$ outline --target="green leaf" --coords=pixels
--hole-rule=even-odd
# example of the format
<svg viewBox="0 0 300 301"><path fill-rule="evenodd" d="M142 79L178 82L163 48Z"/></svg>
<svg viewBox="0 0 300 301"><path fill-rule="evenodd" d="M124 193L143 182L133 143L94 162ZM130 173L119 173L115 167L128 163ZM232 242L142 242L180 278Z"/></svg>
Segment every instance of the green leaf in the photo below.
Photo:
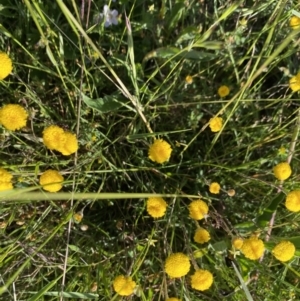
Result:
<svg viewBox="0 0 300 301"><path fill-rule="evenodd" d="M94 299L99 298L99 296L98 294L88 293L68 292L63 292L53 291L51 292L47 292L42 295L46 296L45 295L49 296L53 296L57 297L61 296L65 298L80 299ZM34 300L41 300L39 299L31 299ZM30 292L28 293L32 293L34 292Z"/></svg>
<svg viewBox="0 0 300 301"><path fill-rule="evenodd" d="M175 43L176 45L180 45L181 43L185 41L189 41L195 39L195 36L198 35L199 35L199 31L197 27L195 26L188 26L181 32L178 38Z"/></svg>
<svg viewBox="0 0 300 301"><path fill-rule="evenodd" d="M183 18L183 15L185 11L185 5L183 1L176 3L173 7L171 11L171 14L169 14L169 17L167 21L166 19L168 30L170 30L176 26L178 26L178 22Z"/></svg>
<svg viewBox="0 0 300 301"><path fill-rule="evenodd" d="M61 277L58 278L52 281L45 286L27 301L36 301L41 300L41 297L45 295L49 289L51 289L57 282Z"/></svg>
<svg viewBox="0 0 300 301"><path fill-rule="evenodd" d="M225 241L221 241L217 242L213 244L212 245L213 249L217 252L223 252L227 250L227 245Z"/></svg>
<svg viewBox="0 0 300 301"><path fill-rule="evenodd" d="M149 53L144 57L143 62L143 63L148 60L154 58L164 58L164 59L173 57L179 59L186 58L184 59L199 60L211 60L215 58L216 56L215 54L203 51L199 51L191 49L192 50L184 50L174 47L162 47L164 48L159 48Z"/></svg>
<svg viewBox="0 0 300 301"><path fill-rule="evenodd" d="M277 210L278 205L282 202L285 197L285 194L282 192L280 192L269 204L264 210L262 214L261 215L257 217L256 221L259 226L261 227L265 227L269 222L272 217L273 213Z"/></svg>
<svg viewBox="0 0 300 301"><path fill-rule="evenodd" d="M234 227L237 231L246 232L251 232L255 230L256 228L255 223L251 221L248 221L246 222L234 225Z"/></svg>
<svg viewBox="0 0 300 301"><path fill-rule="evenodd" d="M124 105L122 102L125 98L119 95L107 95L102 98L92 99L88 97L82 93L82 98L85 104L91 108L92 108L102 113L106 113L117 110L118 109Z"/></svg>
<svg viewBox="0 0 300 301"><path fill-rule="evenodd" d="M242 288L243 289L248 301L254 301L245 282L242 276L234 263L233 261L232 264L236 274L240 281Z"/></svg>

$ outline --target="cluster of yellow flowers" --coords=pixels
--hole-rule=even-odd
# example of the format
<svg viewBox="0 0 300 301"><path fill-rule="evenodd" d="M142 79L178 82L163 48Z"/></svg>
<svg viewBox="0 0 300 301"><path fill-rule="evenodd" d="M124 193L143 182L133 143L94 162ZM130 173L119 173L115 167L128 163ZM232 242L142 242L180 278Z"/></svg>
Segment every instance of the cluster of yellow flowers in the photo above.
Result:
<svg viewBox="0 0 300 301"><path fill-rule="evenodd" d="M75 153L78 149L78 142L75 135L60 128L60 127L54 125L45 129L43 133L43 143L51 150L56 150L67 156ZM17 104L8 104L0 108L0 124L7 129L11 131L19 130L25 127L28 119L28 113L23 107ZM64 180L63 176L58 171L52 170L46 170L40 177L40 184L45 191L56 192L62 188L62 183ZM10 74L12 70L12 62L6 53L0 52L0 80L2 80ZM13 188L12 179L12 175L5 170L0 168L0 190L7 190Z"/></svg>
<svg viewBox="0 0 300 301"><path fill-rule="evenodd" d="M53 150L59 151L61 153L66 156L70 155L74 153L78 150L78 142L76 136L76 135L66 131L58 126L54 125L52 125L48 127L43 131L43 142L48 149Z"/></svg>
<svg viewBox="0 0 300 301"><path fill-rule="evenodd" d="M287 194L285 202L285 205L288 210L292 212L299 212L300 210L300 190L293 190ZM292 170L289 163L285 162L283 162L278 164L272 169L276 178L282 181L286 180L287 179L291 176L292 172Z"/></svg>
<svg viewBox="0 0 300 301"><path fill-rule="evenodd" d="M166 259L164 268L167 275L172 278L179 278L187 275L190 270L191 266L190 261L188 256L180 252L178 253L173 253ZM210 288L213 282L213 278L212 274L208 271L204 270L197 270L191 277L191 284L193 288L202 291ZM152 197L147 200L147 211L152 217L157 218L164 216L165 212L166 212L167 204L163 198L157 197ZM189 210L190 217L195 220L200 220L204 218L208 213L208 206L204 201L200 200L196 200L191 202L188 208ZM210 235L208 231L199 226L194 235L194 241L198 243L203 244L210 240ZM176 298L170 298L166 300L179 300Z"/></svg>
<svg viewBox="0 0 300 301"><path fill-rule="evenodd" d="M179 252L180 253L173 253L166 259L165 264L165 271L168 276L172 278L179 278L187 275L190 270L191 265L188 256L184 254ZM200 269L195 271L195 273L191 277L191 285L194 289L202 291L206 290L210 288L213 282L213 275L209 271Z"/></svg>
<svg viewBox="0 0 300 301"><path fill-rule="evenodd" d="M300 190L295 190L290 192L289 192L286 197L285 205L287 209L293 212L299 212L300 210ZM292 172L292 170L288 162L283 162L278 164L272 169L276 178L282 181L286 180L287 179L291 176Z"/></svg>
<svg viewBox="0 0 300 301"><path fill-rule="evenodd" d="M12 174L5 170L6 169L0 168L0 191L2 191L9 190L13 188L12 179L13 178Z"/></svg>
<svg viewBox="0 0 300 301"><path fill-rule="evenodd" d="M255 260L259 259L263 255L265 248L263 241L255 236L253 236L244 240L238 237L233 239L232 244L235 250L241 250L245 257L251 260ZM272 253L275 258L282 262L286 262L293 258L296 250L294 244L289 241L282 241L273 248Z"/></svg>

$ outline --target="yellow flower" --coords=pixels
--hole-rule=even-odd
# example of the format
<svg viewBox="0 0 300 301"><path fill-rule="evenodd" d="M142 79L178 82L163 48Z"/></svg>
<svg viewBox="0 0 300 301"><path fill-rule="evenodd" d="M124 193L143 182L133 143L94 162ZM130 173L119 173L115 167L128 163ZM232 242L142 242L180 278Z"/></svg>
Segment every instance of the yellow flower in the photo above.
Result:
<svg viewBox="0 0 300 301"><path fill-rule="evenodd" d="M12 178L13 178L12 174L5 170L6 169L0 168L0 182L11 182Z"/></svg>
<svg viewBox="0 0 300 301"><path fill-rule="evenodd" d="M169 159L171 155L172 149L169 143L161 139L156 139L152 145L150 146L148 156L149 154L149 159L153 161L161 164L169 160Z"/></svg>
<svg viewBox="0 0 300 301"><path fill-rule="evenodd" d="M189 75L187 77L186 75L185 81L187 85L188 83L188 85L193 83L193 77Z"/></svg>
<svg viewBox="0 0 300 301"><path fill-rule="evenodd" d="M55 170L46 170L40 177L40 185L43 186L43 189L50 192L56 192L62 189L62 183L64 180L63 176L57 171Z"/></svg>
<svg viewBox="0 0 300 301"><path fill-rule="evenodd" d="M280 261L285 262L290 260L294 255L296 250L294 244L289 241L282 241L276 245L272 251L272 253L275 257L277 259Z"/></svg>
<svg viewBox="0 0 300 301"><path fill-rule="evenodd" d="M190 268L190 262L188 257L184 254L179 252L180 253L174 253L169 256L166 260L165 265L165 272L172 278L178 278L184 276L189 272Z"/></svg>
<svg viewBox="0 0 300 301"><path fill-rule="evenodd" d="M191 276L191 287L197 290L202 291L206 290L210 288L213 282L213 277L212 273L206 270L200 269L195 271L194 275Z"/></svg>
<svg viewBox="0 0 300 301"><path fill-rule="evenodd" d="M201 200L195 200L197 201L192 201L189 206L189 211L190 215L189 215L192 219L199 220L203 219L208 212L208 207L206 203Z"/></svg>
<svg viewBox="0 0 300 301"><path fill-rule="evenodd" d="M214 117L209 120L209 127L210 127L212 132L219 132L221 130L223 123L223 119L220 117Z"/></svg>
<svg viewBox="0 0 300 301"><path fill-rule="evenodd" d="M296 29L300 27L300 18L296 16L292 16L290 20L289 24L292 29Z"/></svg>
<svg viewBox="0 0 300 301"><path fill-rule="evenodd" d="M297 75L292 77L289 81L289 86L292 91L296 92L300 90L300 71Z"/></svg>
<svg viewBox="0 0 300 301"><path fill-rule="evenodd" d="M63 129L58 126L54 125L52 125L43 130L43 142L48 149L53 150L57 150L61 148L66 144L67 138L65 133Z"/></svg>
<svg viewBox="0 0 300 301"><path fill-rule="evenodd" d="M194 241L198 243L203 244L209 241L210 239L210 235L208 231L202 228L200 228L196 230L194 237Z"/></svg>
<svg viewBox="0 0 300 301"><path fill-rule="evenodd" d="M74 153L78 150L78 141L75 134L65 131L61 128L60 127L55 125L52 125L48 127L43 131L43 141L46 147L51 150L55 150L60 152L64 155L66 156L70 155Z"/></svg>
<svg viewBox="0 0 300 301"><path fill-rule="evenodd" d="M229 95L230 91L229 87L225 85L221 86L218 88L218 95L221 97L227 97L225 96Z"/></svg>
<svg viewBox="0 0 300 301"><path fill-rule="evenodd" d="M12 62L8 55L6 53L0 52L0 80L2 80L8 76L11 73L12 69Z"/></svg>
<svg viewBox="0 0 300 301"><path fill-rule="evenodd" d="M154 218L158 218L164 216L165 212L166 212L167 204L162 197L152 197L147 200L147 211L151 217L152 216Z"/></svg>
<svg viewBox="0 0 300 301"><path fill-rule="evenodd" d="M13 186L11 182L2 182L1 180L0 185L0 191L3 191L13 189Z"/></svg>
<svg viewBox="0 0 300 301"><path fill-rule="evenodd" d="M169 298L165 301L182 301L180 299L172 297L173 298Z"/></svg>
<svg viewBox="0 0 300 301"><path fill-rule="evenodd" d="M66 156L70 155L74 153L78 150L78 141L75 134L73 134L69 132L65 132L66 141L65 142L62 146L57 148L56 150L60 152L64 155Z"/></svg>
<svg viewBox="0 0 300 301"><path fill-rule="evenodd" d="M273 168L274 176L279 180L285 180L289 178L292 172L290 165L287 162L283 162L278 164Z"/></svg>
<svg viewBox="0 0 300 301"><path fill-rule="evenodd" d="M214 182L210 184L209 189L210 193L215 194L219 194L220 192L220 188L221 188L219 184L220 183Z"/></svg>
<svg viewBox="0 0 300 301"><path fill-rule="evenodd" d="M136 282L132 280L132 278L128 276L119 275L114 279L113 284L114 289L116 292L117 293L122 296L128 296L132 294L133 293L136 286Z"/></svg>
<svg viewBox="0 0 300 301"><path fill-rule="evenodd" d="M257 238L258 237L250 237L249 239L245 239L241 248L242 253L244 254L246 258L253 260L257 260L258 259L263 255L264 249L264 244L262 240Z"/></svg>
<svg viewBox="0 0 300 301"><path fill-rule="evenodd" d="M300 190L295 190L288 193L286 198L285 205L287 209L293 212L299 212L300 210Z"/></svg>
<svg viewBox="0 0 300 301"><path fill-rule="evenodd" d="M240 250L242 248L244 240L243 242L243 239L242 239L238 237L237 237L233 239L232 243L233 247L237 250Z"/></svg>
<svg viewBox="0 0 300 301"><path fill-rule="evenodd" d="M13 177L11 173L2 168L0 168L0 191L3 191L13 189L12 180Z"/></svg>
<svg viewBox="0 0 300 301"><path fill-rule="evenodd" d="M2 124L6 129L14 131L22 128L26 126L28 115L25 109L21 106L17 104L7 104L9 105L4 105L0 110L0 124Z"/></svg>

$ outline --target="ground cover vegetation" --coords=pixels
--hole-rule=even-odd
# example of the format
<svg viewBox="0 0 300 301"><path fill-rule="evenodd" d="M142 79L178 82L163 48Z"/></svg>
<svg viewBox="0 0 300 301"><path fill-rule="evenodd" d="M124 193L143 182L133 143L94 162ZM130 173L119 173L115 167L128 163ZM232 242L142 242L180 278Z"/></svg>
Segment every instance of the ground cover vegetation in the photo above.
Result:
<svg viewBox="0 0 300 301"><path fill-rule="evenodd" d="M298 152L300 119L299 102L300 81L299 60L300 11L298 1L276 0L260 1L126 0L36 1L2 0L0 6L0 248L0 300L192 300L300 300L299 265L300 246L299 225L300 197Z"/></svg>

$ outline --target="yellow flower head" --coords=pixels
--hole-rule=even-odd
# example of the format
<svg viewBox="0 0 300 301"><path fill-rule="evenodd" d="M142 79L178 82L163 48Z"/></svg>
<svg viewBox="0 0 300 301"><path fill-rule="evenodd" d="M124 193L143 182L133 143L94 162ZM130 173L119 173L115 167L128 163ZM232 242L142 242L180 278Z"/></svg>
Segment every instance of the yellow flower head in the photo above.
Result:
<svg viewBox="0 0 300 301"><path fill-rule="evenodd" d="M0 182L11 182L12 178L13 178L12 174L5 170L6 169L0 168Z"/></svg>
<svg viewBox="0 0 300 301"><path fill-rule="evenodd" d="M193 83L193 77L189 75L187 77L186 75L185 81L187 85L188 83L188 85Z"/></svg>
<svg viewBox="0 0 300 301"><path fill-rule="evenodd" d="M3 191L13 189L13 186L11 182L0 182L0 191Z"/></svg>
<svg viewBox="0 0 300 301"><path fill-rule="evenodd" d="M0 191L2 191L9 190L13 188L12 182L12 174L5 170L6 169L0 168Z"/></svg>
<svg viewBox="0 0 300 301"><path fill-rule="evenodd" d="M58 126L54 125L52 125L43 130L43 142L48 149L53 150L57 150L61 148L66 144L67 138L65 133L63 129Z"/></svg>
<svg viewBox="0 0 300 301"><path fill-rule="evenodd" d="M290 20L289 24L292 29L296 29L300 27L300 18L296 16L292 16Z"/></svg>
<svg viewBox="0 0 300 301"><path fill-rule="evenodd" d="M244 254L246 258L253 260L257 260L258 259L263 255L264 249L264 244L262 240L257 238L253 236L248 239L245 239L241 248L242 253Z"/></svg>
<svg viewBox="0 0 300 301"><path fill-rule="evenodd" d="M152 216L154 218L158 218L164 216L165 212L166 212L167 204L162 197L152 197L147 200L147 211L151 217Z"/></svg>
<svg viewBox="0 0 300 301"><path fill-rule="evenodd" d="M202 228L200 228L196 230L194 237L194 241L198 243L203 244L209 241L210 239L210 235L208 231Z"/></svg>
<svg viewBox="0 0 300 301"><path fill-rule="evenodd" d="M2 80L8 76L11 73L12 69L12 62L8 55L6 53L0 52L0 80Z"/></svg>
<svg viewBox="0 0 300 301"><path fill-rule="evenodd" d="M195 271L194 275L191 276L191 287L197 290L202 291L206 290L210 288L213 282L213 277L212 273L206 270L200 269Z"/></svg>
<svg viewBox="0 0 300 301"><path fill-rule="evenodd" d="M233 239L232 242L233 247L237 250L240 250L242 248L243 244L243 242L244 242L242 238L237 237Z"/></svg>
<svg viewBox="0 0 300 301"><path fill-rule="evenodd" d="M189 272L190 268L190 262L188 257L184 254L179 252L180 253L174 253L169 256L166 260L165 265L165 272L172 278L178 278L184 276Z"/></svg>
<svg viewBox="0 0 300 301"><path fill-rule="evenodd" d="M192 201L189 206L189 211L190 215L189 215L192 219L199 220L203 219L208 212L208 207L206 203L201 200L195 200L197 201Z"/></svg>
<svg viewBox="0 0 300 301"><path fill-rule="evenodd" d="M40 185L43 186L43 189L50 192L56 192L62 189L62 183L64 180L63 176L57 171L55 170L46 170L40 177Z"/></svg>
<svg viewBox="0 0 300 301"><path fill-rule="evenodd" d="M221 130L223 123L223 119L220 117L214 117L209 120L209 127L210 127L212 132L219 132Z"/></svg>
<svg viewBox="0 0 300 301"><path fill-rule="evenodd" d="M7 129L13 131L20 129L26 126L28 115L25 109L21 106L17 104L7 104L9 105L4 105L0 110L0 124L1 124Z"/></svg>
<svg viewBox="0 0 300 301"><path fill-rule="evenodd" d="M161 164L169 160L169 159L171 155L172 149L169 143L161 139L156 139L152 145L150 146L148 156L149 154L149 159L153 161Z"/></svg>
<svg viewBox="0 0 300 301"><path fill-rule="evenodd" d="M287 209L293 212L299 212L300 210L300 190L294 190L287 194L286 201L285 200L285 205Z"/></svg>
<svg viewBox="0 0 300 301"><path fill-rule="evenodd" d="M273 168L274 176L279 180L283 180L281 181L288 179L291 175L292 171L290 166L289 163L285 162L283 162L278 164Z"/></svg>
<svg viewBox="0 0 300 301"><path fill-rule="evenodd" d="M133 293L136 286L136 282L132 280L132 278L128 276L119 275L114 279L113 284L114 289L116 292L117 293L122 296L128 296L132 294Z"/></svg>
<svg viewBox="0 0 300 301"><path fill-rule="evenodd" d="M172 297L173 298L169 298L165 301L182 301L180 299Z"/></svg>
<svg viewBox="0 0 300 301"><path fill-rule="evenodd" d="M296 92L300 90L300 72L295 76L291 77L289 81L289 86L292 91Z"/></svg>
<svg viewBox="0 0 300 301"><path fill-rule="evenodd" d="M229 87L225 85L221 86L218 88L218 95L223 98L223 97L227 97L225 96L229 95L230 91Z"/></svg>
<svg viewBox="0 0 300 301"><path fill-rule="evenodd" d="M66 140L64 144L60 147L55 150L57 150L62 153L62 154L66 156L70 155L74 153L78 150L78 141L75 134L68 132L63 133L65 134Z"/></svg>
<svg viewBox="0 0 300 301"><path fill-rule="evenodd" d="M294 244L289 241L282 241L276 245L272 251L272 253L275 257L277 259L282 262L285 262L290 260L294 255L296 250Z"/></svg>
<svg viewBox="0 0 300 301"><path fill-rule="evenodd" d="M221 188L219 184L220 183L214 182L210 184L209 189L210 193L215 194L219 194L220 192L220 188Z"/></svg>

